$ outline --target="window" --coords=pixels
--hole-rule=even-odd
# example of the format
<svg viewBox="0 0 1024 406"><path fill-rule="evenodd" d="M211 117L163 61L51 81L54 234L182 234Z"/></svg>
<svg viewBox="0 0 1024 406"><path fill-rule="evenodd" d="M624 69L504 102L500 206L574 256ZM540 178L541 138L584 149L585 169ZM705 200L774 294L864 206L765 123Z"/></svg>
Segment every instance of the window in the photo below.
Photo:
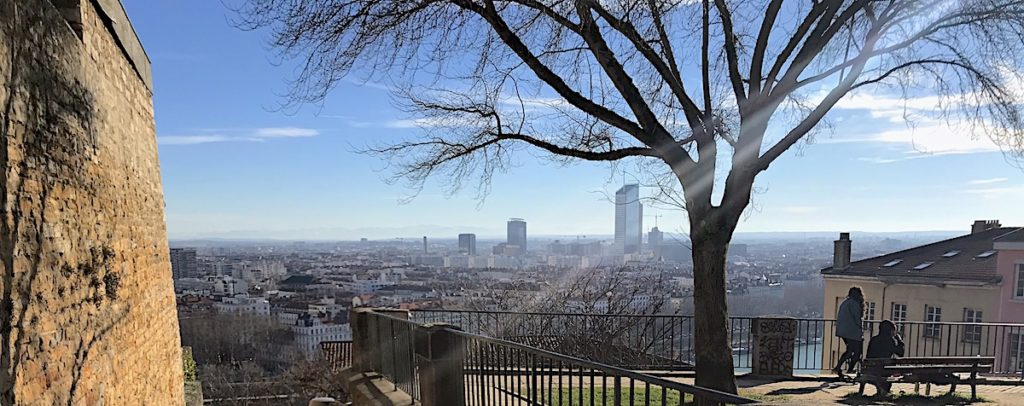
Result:
<svg viewBox="0 0 1024 406"><path fill-rule="evenodd" d="M875 320L875 316L876 302L866 302L865 305L866 309L865 310L864 324L863 328L866 330L871 331L871 325L870 321Z"/></svg>
<svg viewBox="0 0 1024 406"><path fill-rule="evenodd" d="M1017 264L1016 277L1015 289L1014 296L1015 299L1024 299L1024 264Z"/></svg>
<svg viewBox="0 0 1024 406"><path fill-rule="evenodd" d="M971 343L977 343L981 341L982 335L982 326L978 325L970 325L968 326L964 326L963 341ZM964 322L971 323L982 323L982 310L964 308Z"/></svg>
<svg viewBox="0 0 1024 406"><path fill-rule="evenodd" d="M1007 353L1008 366L1011 368L1015 368L1017 371L1024 370L1024 332L1009 333L1009 340L1010 344Z"/></svg>
<svg viewBox="0 0 1024 406"><path fill-rule="evenodd" d="M884 267L891 267L899 264L904 260L900 259L897 259L890 261L882 265Z"/></svg>
<svg viewBox="0 0 1024 406"><path fill-rule="evenodd" d="M955 256L959 254L961 252L957 250L953 250L947 252L942 255L943 258L950 258Z"/></svg>
<svg viewBox="0 0 1024 406"><path fill-rule="evenodd" d="M990 250L981 253L976 256L976 258L986 258L990 257L996 253L996 251L994 250Z"/></svg>
<svg viewBox="0 0 1024 406"><path fill-rule="evenodd" d="M924 262L918 265L913 268L915 270L922 270L930 266L935 262Z"/></svg>
<svg viewBox="0 0 1024 406"><path fill-rule="evenodd" d="M892 303L891 316L891 321L895 323L898 329L901 334L903 333L903 326L902 322L906 321L907 311L907 304Z"/></svg>
<svg viewBox="0 0 1024 406"><path fill-rule="evenodd" d="M941 322L941 308L926 305L925 314L925 321L931 323L937 323ZM927 338L940 338L941 332L941 324L927 324L923 332L923 336Z"/></svg>

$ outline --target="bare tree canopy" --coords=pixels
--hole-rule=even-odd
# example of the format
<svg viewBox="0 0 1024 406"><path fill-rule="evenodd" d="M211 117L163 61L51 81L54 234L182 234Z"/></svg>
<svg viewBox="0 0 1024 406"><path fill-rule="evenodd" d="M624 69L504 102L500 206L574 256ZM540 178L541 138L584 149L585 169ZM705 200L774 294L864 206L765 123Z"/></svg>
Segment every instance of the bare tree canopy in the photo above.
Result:
<svg viewBox="0 0 1024 406"><path fill-rule="evenodd" d="M365 80L389 82L400 105L423 125L421 137L370 149L395 163L396 174L419 188L430 175L448 176L454 190L475 179L484 193L492 174L507 169L513 152L523 146L536 147L564 160L616 161L632 157L646 165L665 198L687 209L694 255L698 384L735 391L725 322L724 251L750 198L755 178L794 145L809 138L839 101L859 88L890 91L908 98L935 97L934 113L971 136L988 137L1018 157L1022 148L1021 85L1018 75L1024 56L1024 0L574 0L251 0L239 6L240 26L271 29L271 43L287 57L300 58L304 64L292 86L291 102L318 101L351 73Z"/></svg>

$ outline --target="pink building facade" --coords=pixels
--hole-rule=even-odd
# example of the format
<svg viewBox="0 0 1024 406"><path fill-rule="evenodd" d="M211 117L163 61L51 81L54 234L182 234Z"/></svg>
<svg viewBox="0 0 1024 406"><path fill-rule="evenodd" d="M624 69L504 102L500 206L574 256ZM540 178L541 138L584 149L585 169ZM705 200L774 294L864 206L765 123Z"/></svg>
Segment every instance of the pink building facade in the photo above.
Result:
<svg viewBox="0 0 1024 406"><path fill-rule="evenodd" d="M1024 323L1024 230L1019 229L995 240L993 249L998 252L997 263L997 271L1002 278L1001 284L999 306L999 322L1006 323ZM1005 354L996 362L1006 362L1017 369L1024 369L1024 329L1018 328L1007 328L1006 347L1002 349Z"/></svg>

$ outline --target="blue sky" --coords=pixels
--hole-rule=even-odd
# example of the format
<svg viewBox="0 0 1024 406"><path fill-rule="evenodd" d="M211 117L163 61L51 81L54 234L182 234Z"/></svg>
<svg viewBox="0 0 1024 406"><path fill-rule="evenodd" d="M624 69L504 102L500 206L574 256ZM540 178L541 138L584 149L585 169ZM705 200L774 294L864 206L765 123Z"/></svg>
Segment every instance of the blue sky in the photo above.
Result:
<svg viewBox="0 0 1024 406"><path fill-rule="evenodd" d="M260 33L244 32L229 25L230 15L218 1L164 1L124 0L124 5L153 63L155 112L169 237L188 238L209 236L301 238L383 238L424 234L454 238L456 231L467 230L486 235L501 235L507 217L526 217L531 234L611 234L614 206L605 198L619 186L622 176L606 165L584 163L566 167L545 162L540 153L520 153L515 169L494 178L490 195L481 204L471 189L447 198L437 183L430 183L412 203L401 203L410 190L383 182L388 173L382 160L352 152L368 143L414 135L420 130L408 124L411 118L394 108L388 92L380 86L346 83L334 90L322 106L307 106L288 112L275 111L296 68L290 61L278 61ZM1000 219L1005 224L1024 225L1024 175L987 140L972 140L939 123L925 120L912 129L901 121L904 104L882 93L864 93L845 101L830 117L835 126L834 134L820 136L814 144L789 152L758 179L758 193L739 231L888 231L967 230L972 219ZM676 210L646 208L645 215L661 214L661 229L683 232L684 216ZM907 104L927 108L930 100L922 97ZM655 220L648 216L645 228Z"/></svg>

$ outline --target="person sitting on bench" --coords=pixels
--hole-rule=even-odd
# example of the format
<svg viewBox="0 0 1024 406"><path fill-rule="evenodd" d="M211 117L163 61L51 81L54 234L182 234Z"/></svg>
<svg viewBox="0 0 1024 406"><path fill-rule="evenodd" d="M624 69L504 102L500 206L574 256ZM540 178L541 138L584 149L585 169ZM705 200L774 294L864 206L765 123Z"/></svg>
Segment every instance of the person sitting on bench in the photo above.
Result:
<svg viewBox="0 0 1024 406"><path fill-rule="evenodd" d="M901 337L897 332L895 324L889 320L885 320L879 324L879 333L870 339L867 351L866 358L880 358L887 359L904 356L905 346ZM884 380L876 384L880 392L888 393L892 384Z"/></svg>

